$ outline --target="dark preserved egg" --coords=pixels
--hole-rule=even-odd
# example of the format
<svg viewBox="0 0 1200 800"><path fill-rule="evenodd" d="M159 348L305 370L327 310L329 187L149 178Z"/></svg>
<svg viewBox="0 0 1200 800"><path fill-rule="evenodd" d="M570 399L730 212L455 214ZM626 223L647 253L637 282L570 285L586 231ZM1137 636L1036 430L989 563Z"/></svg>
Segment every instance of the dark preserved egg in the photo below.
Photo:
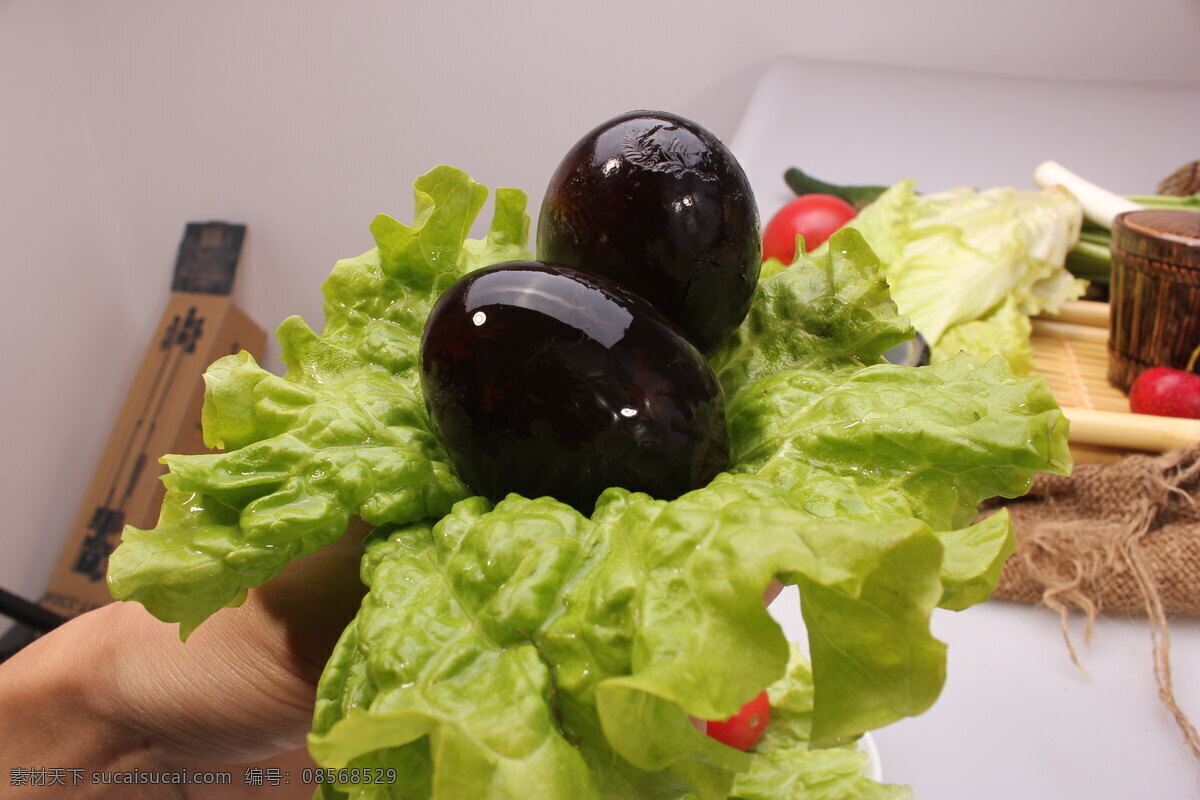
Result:
<svg viewBox="0 0 1200 800"><path fill-rule="evenodd" d="M761 229L756 205L747 176L730 151L711 133L695 123L670 113L637 111L614 118L589 132L563 158L548 186L540 212L537 235L538 258L565 264L615 280L646 299L668 318L702 351L709 352L723 341L747 314L761 266Z"/></svg>
<svg viewBox="0 0 1200 800"><path fill-rule="evenodd" d="M498 501L511 491L530 497L550 495L589 514L603 489L616 486L666 499L704 485L728 465L728 441L721 390L704 356L644 299L605 278L560 265L525 261L500 264L469 274L445 292L428 318L421 345L421 386L435 429L464 481L477 493Z"/></svg>

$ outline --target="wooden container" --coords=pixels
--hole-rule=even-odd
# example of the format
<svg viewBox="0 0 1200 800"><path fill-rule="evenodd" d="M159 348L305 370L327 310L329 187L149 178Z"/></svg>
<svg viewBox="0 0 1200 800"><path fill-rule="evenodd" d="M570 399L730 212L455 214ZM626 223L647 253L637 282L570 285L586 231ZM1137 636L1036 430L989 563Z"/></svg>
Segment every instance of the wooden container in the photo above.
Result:
<svg viewBox="0 0 1200 800"><path fill-rule="evenodd" d="M1111 326L1108 381L1127 393L1136 376L1149 367L1163 365L1184 369L1191 353L1200 345L1200 212L1176 210L1139 210L1119 214L1114 221L1112 240Z"/></svg>

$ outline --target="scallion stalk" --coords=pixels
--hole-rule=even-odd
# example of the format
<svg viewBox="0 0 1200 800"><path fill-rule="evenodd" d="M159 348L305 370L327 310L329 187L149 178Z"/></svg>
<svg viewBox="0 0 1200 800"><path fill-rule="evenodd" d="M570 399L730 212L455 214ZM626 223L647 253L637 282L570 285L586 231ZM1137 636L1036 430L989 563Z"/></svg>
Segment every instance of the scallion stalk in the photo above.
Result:
<svg viewBox="0 0 1200 800"><path fill-rule="evenodd" d="M1087 218L1111 231L1114 218L1120 213L1140 209L1145 207L1100 187L1077 175L1056 162L1046 161L1039 165L1034 171L1034 183L1041 188L1050 188L1057 185L1066 189L1078 199Z"/></svg>
<svg viewBox="0 0 1200 800"><path fill-rule="evenodd" d="M1108 244L1102 244L1081 240L1067 255L1065 266L1076 277L1085 279L1093 283L1108 285L1111 279L1111 251Z"/></svg>
<svg viewBox="0 0 1200 800"><path fill-rule="evenodd" d="M1200 192L1190 195L1182 196L1160 195L1125 195L1126 199L1143 206L1147 208L1188 210L1193 209L1200 210Z"/></svg>

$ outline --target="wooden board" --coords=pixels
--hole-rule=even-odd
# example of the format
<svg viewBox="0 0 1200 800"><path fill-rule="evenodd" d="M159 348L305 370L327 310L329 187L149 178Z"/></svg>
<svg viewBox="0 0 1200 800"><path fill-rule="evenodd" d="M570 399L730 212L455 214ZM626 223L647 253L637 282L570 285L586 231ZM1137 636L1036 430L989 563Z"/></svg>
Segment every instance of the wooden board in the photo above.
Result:
<svg viewBox="0 0 1200 800"><path fill-rule="evenodd" d="M1131 413L1126 395L1107 381L1108 355L1107 347L1109 317L1107 304L1084 301L1067 302L1058 315L1034 318L1032 341L1036 374L1042 374L1071 423L1070 444L1077 461L1113 461L1131 452L1159 452L1200 442L1200 420L1181 419Z"/></svg>

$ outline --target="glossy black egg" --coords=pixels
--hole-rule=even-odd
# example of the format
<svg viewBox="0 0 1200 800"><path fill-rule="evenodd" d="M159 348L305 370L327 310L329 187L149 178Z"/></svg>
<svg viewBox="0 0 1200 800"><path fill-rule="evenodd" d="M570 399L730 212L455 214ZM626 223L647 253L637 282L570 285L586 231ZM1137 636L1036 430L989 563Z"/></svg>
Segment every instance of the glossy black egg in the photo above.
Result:
<svg viewBox="0 0 1200 800"><path fill-rule="evenodd" d="M540 212L537 235L538 258L569 265L615 280L651 302L703 351L708 353L725 339L747 314L761 266L761 232L756 203L747 177L731 152L712 133L695 123L670 113L637 111L614 118L589 132L563 158L548 186Z"/></svg>
<svg viewBox="0 0 1200 800"><path fill-rule="evenodd" d="M462 478L477 493L498 501L511 491L529 497L552 496L589 514L602 490L616 486L668 499L704 485L727 466L729 448L721 390L704 356L645 300L603 278L563 266L527 261L501 264L469 274L445 292L428 318L421 345L421 386L435 429Z"/></svg>

